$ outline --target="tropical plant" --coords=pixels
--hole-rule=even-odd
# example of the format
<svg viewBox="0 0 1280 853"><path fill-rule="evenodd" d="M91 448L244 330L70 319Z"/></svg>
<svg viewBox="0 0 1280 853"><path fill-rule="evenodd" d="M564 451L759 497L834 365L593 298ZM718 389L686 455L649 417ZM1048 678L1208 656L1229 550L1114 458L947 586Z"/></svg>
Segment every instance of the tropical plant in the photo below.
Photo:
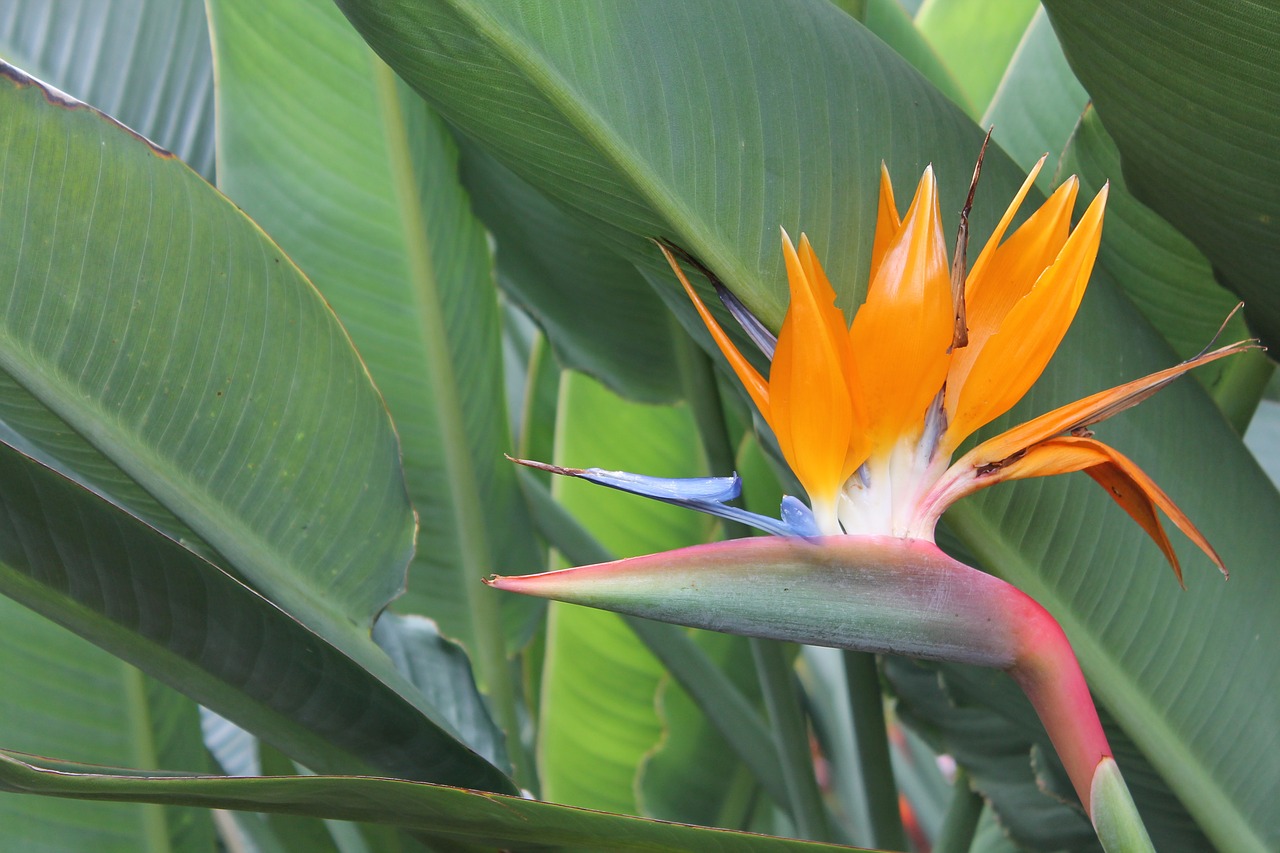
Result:
<svg viewBox="0 0 1280 853"><path fill-rule="evenodd" d="M1096 264L1073 327L1029 393L958 449L957 458L1034 416L1196 356L1240 299L1224 339L1279 341L1280 112L1279 13L1261 4L1002 0L540 3L439 0L0 0L0 422L0 672L0 790L0 808L2 850L823 850L846 844L920 850L1094 850L1100 842L1033 706L1004 673L960 663L825 648L715 633L501 593L481 581L744 537L739 521L813 485L740 384L750 344L714 309L728 335L717 345L655 240L679 254L692 294L710 304L706 270L759 339L779 332L791 295L777 228L808 234L795 263L825 270L846 319L867 294L884 164L901 199L931 163L944 233L955 234L986 127L995 127L967 222L976 255L1034 163L1048 151L1018 222L1075 173L1080 190L1054 196L1068 220L1111 182ZM1227 583L1191 541L1173 536L1187 589L1169 577L1162 550L1083 474L1021 481L955 500L937 528L938 551L989 573L981 589L1020 589L1062 626L1092 692L1104 733L1156 849L1262 851L1280 846L1279 672L1269 640L1280 620L1275 552L1280 496L1240 437L1275 430L1277 405L1263 400L1272 364L1256 349L1213 362L1095 430L1165 491L1232 570ZM676 479L740 474L745 493L723 521L510 463L504 453L566 469L636 470ZM751 540L759 575L694 600L701 624L743 631L736 605L811 625L852 620L858 601L823 601L822 614L790 611L777 586L792 539ZM1275 445L1254 441L1263 464L1276 464Z"/></svg>

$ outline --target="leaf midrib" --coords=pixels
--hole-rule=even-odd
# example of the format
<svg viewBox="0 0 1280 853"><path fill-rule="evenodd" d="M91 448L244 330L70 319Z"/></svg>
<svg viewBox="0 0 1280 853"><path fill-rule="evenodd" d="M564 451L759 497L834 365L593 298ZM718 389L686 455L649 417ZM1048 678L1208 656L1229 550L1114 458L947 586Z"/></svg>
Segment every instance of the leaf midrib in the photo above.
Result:
<svg viewBox="0 0 1280 853"><path fill-rule="evenodd" d="M659 217L681 228L691 243L699 246L699 254L709 268L719 271L729 281L746 282L754 273L738 260L736 254L715 237L715 230L710 227L687 206L678 202L681 193L665 185L653 169L645 168L645 160L617 134L609 131L610 125L597 111L586 108L587 98L575 97L579 91L526 41L515 36L490 15L466 0L454 0L452 4L484 39L498 47L501 55L522 72L533 89L547 101L618 174L629 178L631 186Z"/></svg>
<svg viewBox="0 0 1280 853"><path fill-rule="evenodd" d="M395 72L366 48L387 146L390 177L401 226L411 294L426 358L424 368L439 428L460 557L460 575L469 611L480 683L490 698L506 736L508 754L514 761L520 754L519 723L509 677L498 599L481 581L493 569L493 560L488 544L489 530L464 422L457 373L449 347L443 298L434 270L430 234L417 190L419 185L409 145L409 133L401 107Z"/></svg>

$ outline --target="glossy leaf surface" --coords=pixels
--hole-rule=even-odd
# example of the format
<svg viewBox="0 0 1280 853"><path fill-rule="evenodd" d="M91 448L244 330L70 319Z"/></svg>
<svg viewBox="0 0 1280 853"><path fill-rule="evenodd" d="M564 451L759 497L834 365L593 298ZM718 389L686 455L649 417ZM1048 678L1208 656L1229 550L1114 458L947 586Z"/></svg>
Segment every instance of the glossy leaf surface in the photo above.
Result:
<svg viewBox="0 0 1280 853"><path fill-rule="evenodd" d="M488 247L457 180L457 155L444 125L374 55L331 4L322 0L273 0L265 3L219 0L210 4L220 71L219 186L276 238L311 278L344 323L389 407L400 437L407 483L421 526L421 545L410 570L409 589L395 607L431 616L476 654L478 637L502 633L474 609L470 589L497 565L531 558L531 535L510 466L501 456L512 449L502 391L498 314ZM492 536L487 526L501 518L505 536Z"/></svg>

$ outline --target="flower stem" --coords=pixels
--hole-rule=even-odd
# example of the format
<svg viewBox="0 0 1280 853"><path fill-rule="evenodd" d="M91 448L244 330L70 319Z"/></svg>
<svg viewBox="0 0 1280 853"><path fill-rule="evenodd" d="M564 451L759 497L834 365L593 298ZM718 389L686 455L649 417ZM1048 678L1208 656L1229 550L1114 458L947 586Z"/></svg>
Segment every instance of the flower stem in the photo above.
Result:
<svg viewBox="0 0 1280 853"><path fill-rule="evenodd" d="M1004 589L1017 648L1015 664L1008 669L1035 707L1107 853L1139 853L1154 849L1111 752L1079 664L1061 627L1043 607L1011 586Z"/></svg>
<svg viewBox="0 0 1280 853"><path fill-rule="evenodd" d="M1082 803L1088 812L1094 773L1100 762L1112 754L1099 720L1085 679L1065 634L1055 619L1039 604L1011 586L1002 587L1015 646L1015 662L1008 670L1030 699L1044 725Z"/></svg>
<svg viewBox="0 0 1280 853"><path fill-rule="evenodd" d="M943 825L933 849L933 853L967 853L971 848L985 802L981 795L971 788L967 772L962 768L957 768L952 797L947 809Z"/></svg>
<svg viewBox="0 0 1280 853"><path fill-rule="evenodd" d="M1093 781L1090 810L1095 829L1105 850L1110 853L1154 853L1154 848L1114 759L1107 758L1097 767Z"/></svg>
<svg viewBox="0 0 1280 853"><path fill-rule="evenodd" d="M815 777L805 718L798 699L797 686L791 662L780 643L752 638L750 643L766 705L773 728L774 737L788 794L788 806L799 836L813 840L822 840L828 837L821 795Z"/></svg>
<svg viewBox="0 0 1280 853"><path fill-rule="evenodd" d="M898 800L898 792L891 762L880 682L874 654L845 650L843 656L859 772L866 800L871 832L869 844L878 848L904 850L907 846Z"/></svg>

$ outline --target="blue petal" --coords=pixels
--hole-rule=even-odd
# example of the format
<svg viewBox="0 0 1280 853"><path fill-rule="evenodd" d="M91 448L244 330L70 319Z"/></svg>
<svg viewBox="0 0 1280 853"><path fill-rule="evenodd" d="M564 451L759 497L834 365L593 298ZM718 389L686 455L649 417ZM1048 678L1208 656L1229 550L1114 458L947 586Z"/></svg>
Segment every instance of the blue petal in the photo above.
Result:
<svg viewBox="0 0 1280 853"><path fill-rule="evenodd" d="M776 337L727 287L712 277L712 282L721 301L753 342L771 362L777 345Z"/></svg>
<svg viewBox="0 0 1280 853"><path fill-rule="evenodd" d="M663 478L595 468L589 469L568 468L527 460L511 459L520 464L562 475L575 477L616 489L699 511L729 520L736 521L774 535L807 537L820 535L812 511L795 497L785 496L782 503L782 519L776 519L723 503L741 495L741 477Z"/></svg>
<svg viewBox="0 0 1280 853"><path fill-rule="evenodd" d="M791 535L804 536L819 536L821 533L812 510L800 500L790 495L783 495L780 512L782 522L795 532Z"/></svg>
<svg viewBox="0 0 1280 853"><path fill-rule="evenodd" d="M737 498L741 493L741 480L736 474L732 477L674 478L655 477L625 472L593 468L581 470L567 469L562 472L599 484L659 500L681 504L692 502L722 502Z"/></svg>

